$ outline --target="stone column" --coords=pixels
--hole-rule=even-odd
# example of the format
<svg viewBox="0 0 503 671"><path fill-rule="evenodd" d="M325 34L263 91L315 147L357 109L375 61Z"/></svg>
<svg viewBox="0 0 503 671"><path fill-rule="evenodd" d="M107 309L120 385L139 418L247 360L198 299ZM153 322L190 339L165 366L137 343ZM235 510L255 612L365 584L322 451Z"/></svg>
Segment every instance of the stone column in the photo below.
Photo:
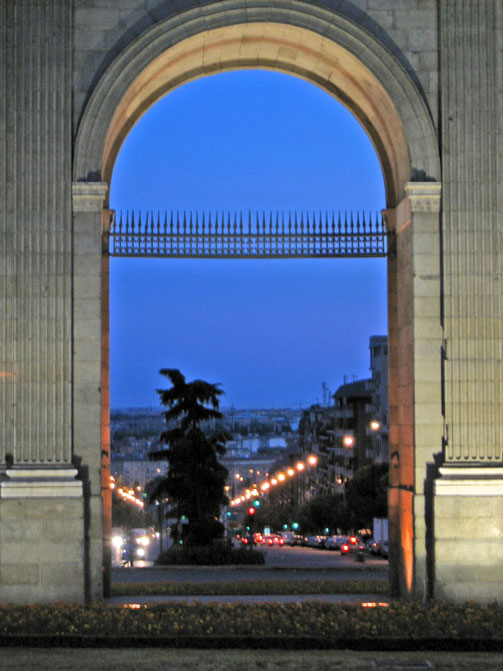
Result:
<svg viewBox="0 0 503 671"><path fill-rule="evenodd" d="M406 186L407 197L393 210L385 212L391 234L388 263L389 358L390 472L389 504L390 554L390 580L393 593L422 598L428 594L428 572L426 499L428 474L442 445L441 384L441 349L442 343L441 320L440 227L440 184L413 182Z"/></svg>
<svg viewBox="0 0 503 671"><path fill-rule="evenodd" d="M435 557L435 596L452 600L503 598L503 292L501 284L503 273L503 200L502 196L503 116L503 5L492 0L473 2L447 1L440 3L443 176L444 185L443 204L445 373L445 442L444 461L435 484L434 517Z"/></svg>
<svg viewBox="0 0 503 671"><path fill-rule="evenodd" d="M74 460L80 471L83 482L86 517L85 539L86 549L86 599L97 600L103 596L103 580L108 585L110 529L109 448L109 410L108 293L108 256L103 254L104 234L108 228L109 212L103 208L108 188L107 184L90 182L78 182L73 184L73 222L74 232L73 299L74 313L73 318ZM102 524L105 516L106 525Z"/></svg>
<svg viewBox="0 0 503 671"><path fill-rule="evenodd" d="M76 479L77 472L72 459L72 363L71 359L72 307L71 148L72 4L62 1L21 1L0 4L0 78L5 96L0 111L0 136L2 140L0 182L0 409L0 580L3 600L22 602L45 601L61 598L83 600L83 529L84 521L82 482Z"/></svg>

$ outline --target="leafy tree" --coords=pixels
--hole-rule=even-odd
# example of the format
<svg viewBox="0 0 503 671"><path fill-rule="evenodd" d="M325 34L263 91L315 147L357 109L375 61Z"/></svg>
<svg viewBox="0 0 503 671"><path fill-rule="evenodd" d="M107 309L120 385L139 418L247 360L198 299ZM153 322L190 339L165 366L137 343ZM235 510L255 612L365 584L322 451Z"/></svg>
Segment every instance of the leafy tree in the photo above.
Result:
<svg viewBox="0 0 503 671"><path fill-rule="evenodd" d="M265 500L263 499L254 516L254 524L256 530L263 530L264 527L269 526L272 530L281 531L285 524L290 527L293 521L296 521L297 512L295 507L292 504L278 503L274 500L271 500L270 494Z"/></svg>
<svg viewBox="0 0 503 671"><path fill-rule="evenodd" d="M212 432L205 431L203 427L222 418L219 408L219 396L223 393L218 385L199 380L188 383L178 369L163 369L159 372L172 382L170 389L158 390L162 405L168 408L163 414L169 428L161 434L160 441L166 448L150 453L150 458L154 460L167 459L169 466L164 489L171 502L175 502L178 518L188 520L182 527L182 540L189 545L208 545L215 539L223 536L224 527L218 520L221 506L228 502L224 488L228 472L218 461L218 455L225 454L225 444L232 436L220 428Z"/></svg>
<svg viewBox="0 0 503 671"><path fill-rule="evenodd" d="M315 533L322 532L326 528L334 530L338 528L346 528L348 524L347 515L342 496L330 494L318 494L303 504L299 512L299 522L303 531L309 533Z"/></svg>
<svg viewBox="0 0 503 671"><path fill-rule="evenodd" d="M115 527L121 527L128 530L135 528L141 528L152 524L152 517L143 511L138 509L135 505L123 500L114 491L112 494L112 525Z"/></svg>
<svg viewBox="0 0 503 671"><path fill-rule="evenodd" d="M146 483L145 489L148 499L149 506L157 502L157 508L156 523L159 534L160 542L160 552L164 552L164 540L163 536L164 520L167 515L166 506L165 504L168 497L167 486L167 478L164 476L158 476Z"/></svg>
<svg viewBox="0 0 503 671"><path fill-rule="evenodd" d="M388 464L375 464L359 468L347 485L346 498L353 528L372 528L373 517L387 517Z"/></svg>

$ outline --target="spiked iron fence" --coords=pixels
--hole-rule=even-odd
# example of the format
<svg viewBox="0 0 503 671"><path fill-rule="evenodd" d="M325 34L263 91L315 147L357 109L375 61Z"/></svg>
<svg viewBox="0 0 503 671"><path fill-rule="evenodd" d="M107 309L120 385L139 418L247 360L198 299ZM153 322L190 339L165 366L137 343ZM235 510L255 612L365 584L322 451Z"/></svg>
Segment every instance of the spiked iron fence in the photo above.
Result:
<svg viewBox="0 0 503 671"><path fill-rule="evenodd" d="M110 227L104 237L104 253L117 257L223 258L323 258L346 257L384 257L387 253L387 233L384 218L379 215L372 216L361 213L312 215L302 213L265 215L222 214L176 213L154 214L112 213Z"/></svg>

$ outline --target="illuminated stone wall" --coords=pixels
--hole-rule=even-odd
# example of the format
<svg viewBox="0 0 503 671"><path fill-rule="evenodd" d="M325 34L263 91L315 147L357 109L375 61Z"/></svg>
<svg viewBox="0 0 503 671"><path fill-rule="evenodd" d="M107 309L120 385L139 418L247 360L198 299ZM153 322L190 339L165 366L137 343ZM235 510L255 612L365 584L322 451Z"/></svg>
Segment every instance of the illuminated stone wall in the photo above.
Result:
<svg viewBox="0 0 503 671"><path fill-rule="evenodd" d="M108 265L102 255L102 233L107 224L108 186L119 145L142 113L171 88L206 74L243 67L265 67L303 77L341 100L362 123L376 146L385 176L388 222L394 234L394 250L389 259L390 525L392 587L402 594L455 598L503 596L502 576L497 569L502 558L503 314L501 283L502 229L503 7L492 0L352 0L222 0L218 2L139 0L0 0L0 76L5 85L5 103L0 110L0 330L0 573L2 596L11 601L98 599L107 588L109 507L108 476ZM473 553L461 548L467 537L474 539ZM36 542L26 545L30 533Z"/></svg>

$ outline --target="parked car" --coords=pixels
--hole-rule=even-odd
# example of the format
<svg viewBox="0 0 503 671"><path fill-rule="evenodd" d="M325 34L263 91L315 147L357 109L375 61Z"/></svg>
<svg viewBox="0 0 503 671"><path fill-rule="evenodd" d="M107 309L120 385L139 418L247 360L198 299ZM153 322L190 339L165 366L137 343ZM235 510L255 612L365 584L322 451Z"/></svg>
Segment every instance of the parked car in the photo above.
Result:
<svg viewBox="0 0 503 671"><path fill-rule="evenodd" d="M324 547L325 536L319 535L308 536L308 540L307 544L309 547L322 548Z"/></svg>
<svg viewBox="0 0 503 671"><path fill-rule="evenodd" d="M284 539L285 544L292 546L294 545L295 535L293 532L289 531L285 531L281 533L281 537Z"/></svg>
<svg viewBox="0 0 503 671"><path fill-rule="evenodd" d="M264 538L260 532L257 532L253 534L253 544L255 545L264 544ZM241 537L241 543L247 546L250 542L250 537L245 535Z"/></svg>
<svg viewBox="0 0 503 671"><path fill-rule="evenodd" d="M340 548L341 555L352 553L363 552L365 547L362 541L355 536L351 536L341 543Z"/></svg>
<svg viewBox="0 0 503 671"><path fill-rule="evenodd" d="M380 554L380 550L378 542L374 539L372 538L368 540L367 540L365 544L365 547L366 551L373 555L377 555Z"/></svg>
<svg viewBox="0 0 503 671"><path fill-rule="evenodd" d="M325 548L331 550L340 550L341 543L346 540L347 537L339 535L333 535L326 538L325 543Z"/></svg>

